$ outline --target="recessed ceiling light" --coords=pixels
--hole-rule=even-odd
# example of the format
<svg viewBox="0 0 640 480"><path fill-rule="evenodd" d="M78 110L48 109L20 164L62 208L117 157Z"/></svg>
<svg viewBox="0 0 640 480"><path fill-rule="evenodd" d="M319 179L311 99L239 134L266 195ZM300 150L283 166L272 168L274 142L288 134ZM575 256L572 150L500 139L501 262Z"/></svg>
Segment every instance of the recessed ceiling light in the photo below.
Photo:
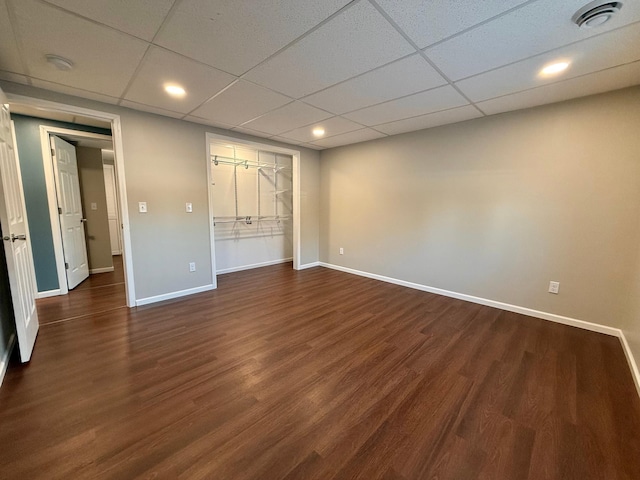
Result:
<svg viewBox="0 0 640 480"><path fill-rule="evenodd" d="M312 132L314 136L319 137L323 136L325 134L325 130L324 129L320 127L317 127L313 129Z"/></svg>
<svg viewBox="0 0 640 480"><path fill-rule="evenodd" d="M178 85L170 84L169 85L165 85L164 90L170 95L174 97L182 97L186 95L186 92L184 88Z"/></svg>
<svg viewBox="0 0 640 480"><path fill-rule="evenodd" d="M546 66L539 72L543 76L552 76L560 73L567 69L570 63L566 61L561 61Z"/></svg>
<svg viewBox="0 0 640 480"><path fill-rule="evenodd" d="M44 55L48 62L59 70L64 71L68 71L72 69L74 65L72 61L60 56L51 54Z"/></svg>

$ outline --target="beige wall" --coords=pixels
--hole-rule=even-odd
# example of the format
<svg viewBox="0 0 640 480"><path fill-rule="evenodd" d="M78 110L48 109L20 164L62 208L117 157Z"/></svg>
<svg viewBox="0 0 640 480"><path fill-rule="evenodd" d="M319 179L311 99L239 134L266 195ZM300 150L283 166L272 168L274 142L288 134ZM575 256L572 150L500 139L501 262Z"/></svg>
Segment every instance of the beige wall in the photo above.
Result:
<svg viewBox="0 0 640 480"><path fill-rule="evenodd" d="M211 284L212 279L208 213L205 133L210 132L291 148L291 146L224 130L65 95L7 82L0 82L4 91L121 115L124 156L136 292L137 300ZM317 151L301 148L301 195L304 200L301 210L301 255L302 264L317 261L317 196L318 191L317 164L320 156ZM138 214L137 209L139 201L147 201L148 214ZM185 212L185 202L192 202L194 211L191 215ZM196 262L197 272L189 273L188 262Z"/></svg>
<svg viewBox="0 0 640 480"><path fill-rule="evenodd" d="M321 261L394 278L615 327L633 332L636 355L640 357L638 337L640 306L634 307L640 288L630 291L640 266L637 260L640 236L640 87L457 124L324 151L321 155ZM561 283L559 296L546 293L550 279ZM345 247L344 256L338 255L338 247Z"/></svg>
<svg viewBox="0 0 640 480"><path fill-rule="evenodd" d="M102 154L100 148L76 147L76 151L84 216L87 220L85 227L87 242L87 249L90 270L109 268L113 267L107 211ZM96 204L96 211L91 208L92 202Z"/></svg>

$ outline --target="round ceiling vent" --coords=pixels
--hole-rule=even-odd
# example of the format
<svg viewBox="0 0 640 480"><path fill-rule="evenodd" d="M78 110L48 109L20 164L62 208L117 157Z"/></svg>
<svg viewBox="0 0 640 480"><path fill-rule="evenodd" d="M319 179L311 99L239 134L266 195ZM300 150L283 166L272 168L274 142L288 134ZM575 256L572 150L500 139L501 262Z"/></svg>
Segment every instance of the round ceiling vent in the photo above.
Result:
<svg viewBox="0 0 640 480"><path fill-rule="evenodd" d="M573 22L581 28L593 28L602 25L611 19L615 14L619 12L622 6L622 2L607 2L603 3L601 0L597 0L586 5L577 11L572 18Z"/></svg>

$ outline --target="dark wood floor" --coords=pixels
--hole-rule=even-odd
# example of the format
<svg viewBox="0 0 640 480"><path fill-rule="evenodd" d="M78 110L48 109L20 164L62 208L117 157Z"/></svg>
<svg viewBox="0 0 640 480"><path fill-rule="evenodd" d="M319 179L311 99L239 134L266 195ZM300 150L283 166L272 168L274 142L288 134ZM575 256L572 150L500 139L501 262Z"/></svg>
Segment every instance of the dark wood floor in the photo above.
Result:
<svg viewBox="0 0 640 480"><path fill-rule="evenodd" d="M42 326L31 363L27 366L11 365L0 392L0 477L9 479L148 478L231 479L511 479L640 479L640 402L618 339L565 326L321 268L295 272L287 264L220 276L218 290L138 310L121 309Z"/></svg>
<svg viewBox="0 0 640 480"><path fill-rule="evenodd" d="M44 324L64 321L82 316L105 312L119 308L126 308L126 298L122 257L118 255L113 257L114 272L110 272L91 275L66 295L56 296L38 300L37 305L40 323Z"/></svg>

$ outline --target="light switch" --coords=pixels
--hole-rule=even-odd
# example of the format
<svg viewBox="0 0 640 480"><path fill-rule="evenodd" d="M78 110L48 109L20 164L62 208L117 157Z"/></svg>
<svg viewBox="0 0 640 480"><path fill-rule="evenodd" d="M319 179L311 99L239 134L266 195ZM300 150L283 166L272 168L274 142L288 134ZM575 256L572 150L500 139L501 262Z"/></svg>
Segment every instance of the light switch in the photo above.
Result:
<svg viewBox="0 0 640 480"><path fill-rule="evenodd" d="M145 202L139 202L139 213L147 213L147 203Z"/></svg>
<svg viewBox="0 0 640 480"><path fill-rule="evenodd" d="M91 204L91 210L97 210L97 203L93 202Z"/></svg>
<svg viewBox="0 0 640 480"><path fill-rule="evenodd" d="M187 213L191 213L193 212L193 208L192 203L186 203L186 211Z"/></svg>

